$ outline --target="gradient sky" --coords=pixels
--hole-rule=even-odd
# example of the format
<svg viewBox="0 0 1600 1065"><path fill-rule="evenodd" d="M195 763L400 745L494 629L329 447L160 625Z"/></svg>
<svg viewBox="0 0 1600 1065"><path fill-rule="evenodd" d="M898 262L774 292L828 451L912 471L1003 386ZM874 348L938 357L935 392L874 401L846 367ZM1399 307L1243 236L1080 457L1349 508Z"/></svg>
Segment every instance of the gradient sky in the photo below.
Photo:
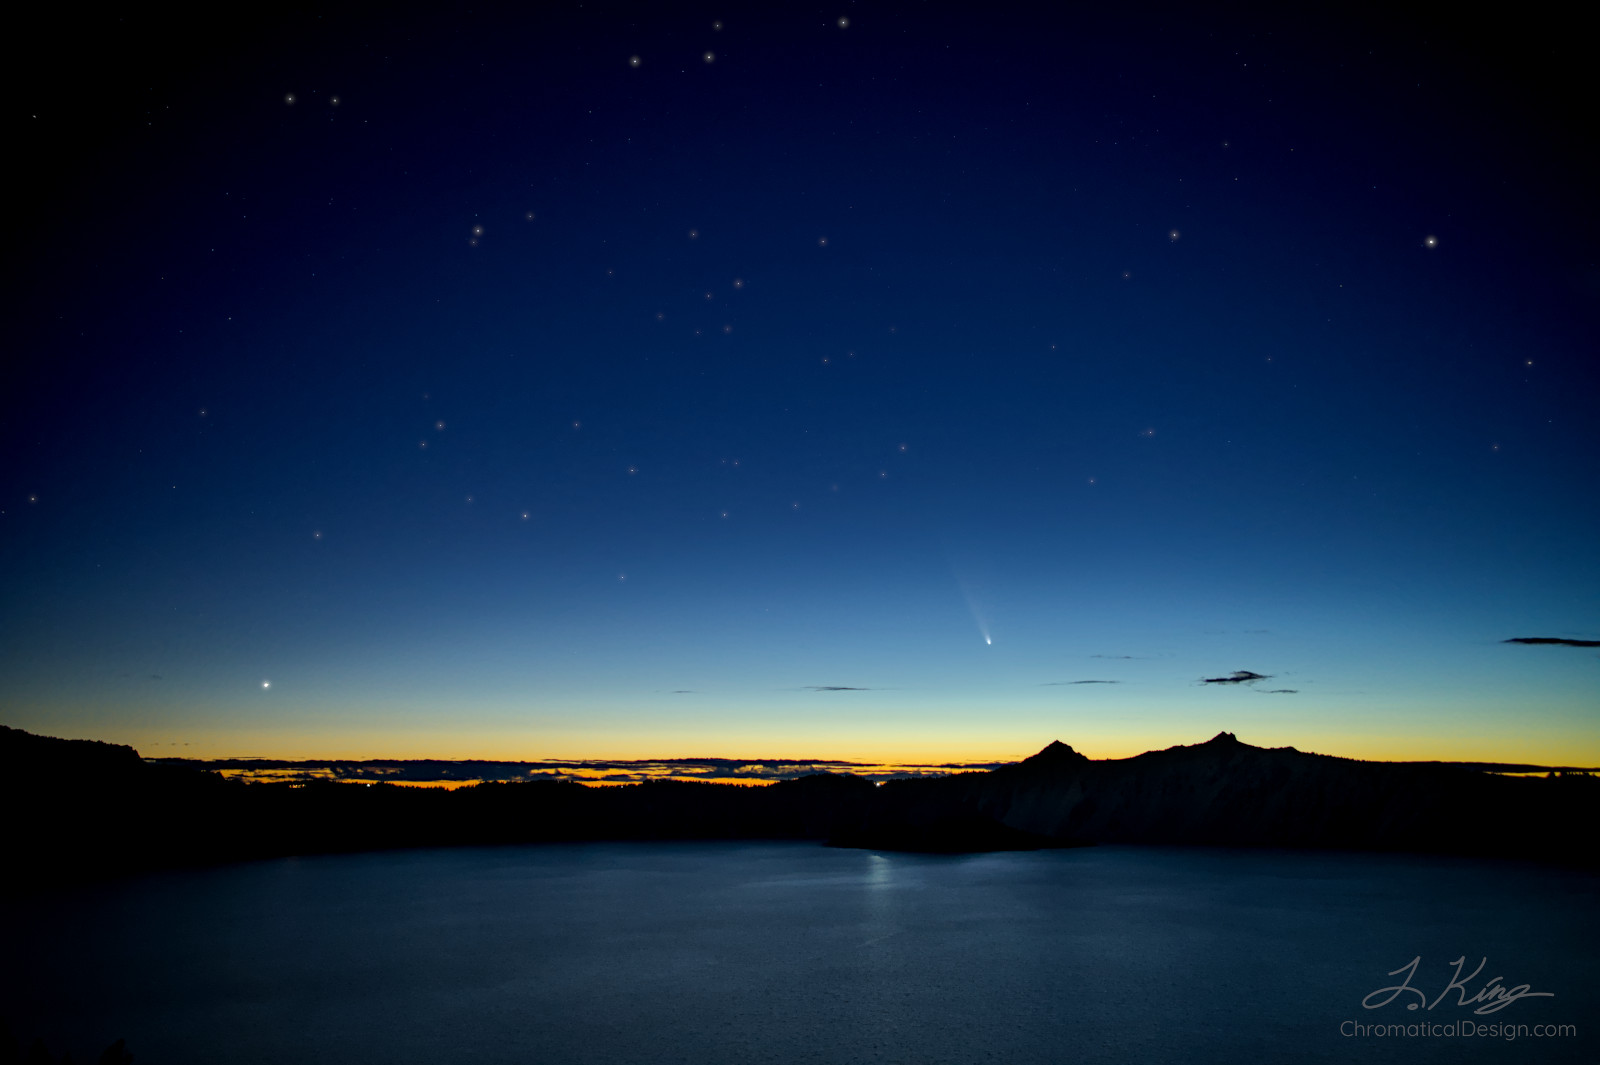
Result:
<svg viewBox="0 0 1600 1065"><path fill-rule="evenodd" d="M6 108L17 193L9 242L0 531L0 721L37 732L131 743L150 756L1019 758L1058 738L1097 757L1234 733L1245 741L1365 757L1600 762L1600 655L1592 648L1504 644L1516 636L1600 637L1596 148L1580 37L1557 26L1354 21L1350 15L1234 17L844 3L818 6L556 5L483 10L232 9L225 17L31 15ZM1265 680L1206 684L1247 669Z"/></svg>

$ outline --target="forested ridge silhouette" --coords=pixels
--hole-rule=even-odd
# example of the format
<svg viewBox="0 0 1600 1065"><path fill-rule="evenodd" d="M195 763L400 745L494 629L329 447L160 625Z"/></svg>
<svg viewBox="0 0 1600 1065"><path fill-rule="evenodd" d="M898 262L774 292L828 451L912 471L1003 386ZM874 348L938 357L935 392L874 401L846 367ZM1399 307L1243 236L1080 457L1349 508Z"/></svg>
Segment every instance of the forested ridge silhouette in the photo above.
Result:
<svg viewBox="0 0 1600 1065"><path fill-rule="evenodd" d="M1594 865L1596 850L1587 833L1572 831L1600 814L1600 779L1577 773L1516 777L1433 763L1376 763L1243 744L1226 732L1209 741L1116 760L1090 760L1059 741L1021 762L988 771L881 784L846 775L821 773L763 786L673 781L602 787L552 780L486 783L454 790L328 782L243 784L205 771L145 762L131 746L44 737L0 726L0 757L14 863L6 882L12 893L156 868L278 856L428 846L607 840L795 839L890 850L961 852L1122 843L1365 849L1502 856Z"/></svg>

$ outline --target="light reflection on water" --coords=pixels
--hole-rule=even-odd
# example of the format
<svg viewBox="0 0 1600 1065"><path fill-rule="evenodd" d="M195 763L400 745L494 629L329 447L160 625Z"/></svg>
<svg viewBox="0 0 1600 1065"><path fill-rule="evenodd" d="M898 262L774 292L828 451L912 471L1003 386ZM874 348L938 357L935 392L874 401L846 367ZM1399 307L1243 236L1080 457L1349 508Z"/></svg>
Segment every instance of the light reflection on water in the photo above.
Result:
<svg viewBox="0 0 1600 1065"><path fill-rule="evenodd" d="M12 1026L84 1061L121 1035L141 1062L525 1062L1144 1061L1419 1061L1594 1061L1600 888L1596 876L1522 865L1390 856L1115 847L957 857L894 855L793 844L600 844L417 851L285 860L155 876L30 906L13 932L4 990ZM1416 954L1441 990L1453 958L1488 955L1491 970L1557 996L1520 1002L1490 1019L1578 1024L1576 1041L1351 1040L1337 1034L1340 1021L1376 1019L1358 1003Z"/></svg>

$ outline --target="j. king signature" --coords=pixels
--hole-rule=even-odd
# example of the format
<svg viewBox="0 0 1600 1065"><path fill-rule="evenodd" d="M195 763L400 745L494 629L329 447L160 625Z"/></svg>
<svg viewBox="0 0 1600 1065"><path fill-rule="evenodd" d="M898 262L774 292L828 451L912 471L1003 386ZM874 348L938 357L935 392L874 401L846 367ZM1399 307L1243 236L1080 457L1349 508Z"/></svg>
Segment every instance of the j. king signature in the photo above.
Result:
<svg viewBox="0 0 1600 1065"><path fill-rule="evenodd" d="M1400 984L1377 989L1363 998L1362 1004L1365 1009L1376 1009L1387 1005L1405 992L1416 996L1416 1001L1407 1002L1406 1010L1417 1010L1421 1005L1432 1011L1453 990L1457 992L1456 1007L1477 1004L1473 1014L1494 1013L1525 997L1554 997L1554 993L1532 991L1527 983L1509 987L1503 985L1501 976L1493 976L1474 994L1469 995L1468 982L1474 980L1487 964L1487 957L1483 958L1470 975L1462 977L1465 955L1453 962L1456 975L1430 1004L1424 992L1410 985L1422 960L1420 956L1386 975L1407 974ZM1378 1001L1372 1001L1379 996L1387 996Z"/></svg>

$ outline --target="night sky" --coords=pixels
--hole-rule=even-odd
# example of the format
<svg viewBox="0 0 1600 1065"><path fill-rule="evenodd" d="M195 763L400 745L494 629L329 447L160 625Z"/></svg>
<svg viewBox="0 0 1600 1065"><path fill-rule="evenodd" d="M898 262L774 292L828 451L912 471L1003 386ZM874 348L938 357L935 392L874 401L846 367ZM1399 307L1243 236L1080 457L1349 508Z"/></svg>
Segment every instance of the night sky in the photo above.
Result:
<svg viewBox="0 0 1600 1065"><path fill-rule="evenodd" d="M1597 150L1581 35L1557 24L1184 13L839 3L834 7L567 4L483 10L234 8L225 16L37 14L17 27L6 109L11 178L0 512L0 720L20 728L190 756L1019 758L1058 738L1093 756L1120 756L1231 731L1250 743L1379 758L1477 758L1600 765L1600 657L1592 647L1503 643L1510 637L1600 638Z"/></svg>

